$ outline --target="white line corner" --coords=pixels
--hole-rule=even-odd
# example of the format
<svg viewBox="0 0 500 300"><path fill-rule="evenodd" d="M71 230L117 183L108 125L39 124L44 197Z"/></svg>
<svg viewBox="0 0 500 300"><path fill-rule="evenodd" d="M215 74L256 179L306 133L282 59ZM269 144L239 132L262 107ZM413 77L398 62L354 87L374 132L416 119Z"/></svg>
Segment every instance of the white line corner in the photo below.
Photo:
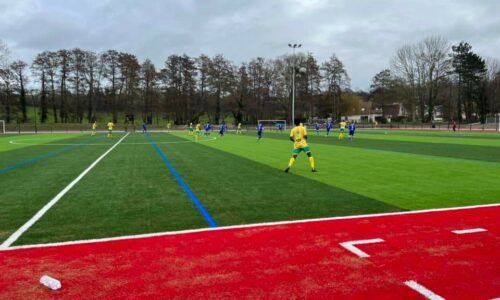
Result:
<svg viewBox="0 0 500 300"><path fill-rule="evenodd" d="M366 258L371 256L370 255L356 247L354 245L368 244L384 242L384 240L379 238L374 239L362 240L351 241L339 243L342 247L362 258Z"/></svg>

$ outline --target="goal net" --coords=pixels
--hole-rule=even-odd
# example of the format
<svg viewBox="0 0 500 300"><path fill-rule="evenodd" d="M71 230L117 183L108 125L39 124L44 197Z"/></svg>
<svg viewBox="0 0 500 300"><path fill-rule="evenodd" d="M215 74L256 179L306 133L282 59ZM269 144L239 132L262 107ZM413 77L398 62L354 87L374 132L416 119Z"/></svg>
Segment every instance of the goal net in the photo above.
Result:
<svg viewBox="0 0 500 300"><path fill-rule="evenodd" d="M264 130L271 131L279 131L281 125L282 130L286 130L287 128L287 124L285 120L258 120L258 124L263 124L264 126Z"/></svg>
<svg viewBox="0 0 500 300"><path fill-rule="evenodd" d="M500 114L497 114L493 116L486 117L484 126L486 130L487 129L492 130L492 129L496 131L500 131Z"/></svg>
<svg viewBox="0 0 500 300"><path fill-rule="evenodd" d="M0 134L4 134L6 133L5 128L5 122L4 120L0 120Z"/></svg>

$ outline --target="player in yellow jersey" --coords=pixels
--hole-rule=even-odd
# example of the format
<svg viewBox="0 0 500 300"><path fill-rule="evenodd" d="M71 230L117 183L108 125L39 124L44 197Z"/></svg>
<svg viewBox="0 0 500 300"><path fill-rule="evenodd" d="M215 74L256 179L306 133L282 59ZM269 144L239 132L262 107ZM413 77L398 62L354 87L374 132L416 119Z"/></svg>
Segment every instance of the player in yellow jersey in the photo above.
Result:
<svg viewBox="0 0 500 300"><path fill-rule="evenodd" d="M340 130L339 137L338 136L339 140L345 139L344 138L345 136L345 132L347 124L346 120L344 120L339 123Z"/></svg>
<svg viewBox="0 0 500 300"><path fill-rule="evenodd" d="M195 139L198 140L199 138L199 137L201 130L201 125L199 122L196 124L195 131Z"/></svg>
<svg viewBox="0 0 500 300"><path fill-rule="evenodd" d="M290 158L289 163L284 172L288 172L295 162L300 152L305 152L309 159L310 166L312 172L316 172L314 159L311 152L310 148L307 143L307 131L306 127L300 125L300 122L297 118L294 122L296 126L291 130L290 136L290 140L294 142L293 156Z"/></svg>
<svg viewBox="0 0 500 300"><path fill-rule="evenodd" d="M110 138L112 137L112 129L113 131L114 123L111 121L110 120L107 124L108 129L108 133L107 137Z"/></svg>
<svg viewBox="0 0 500 300"><path fill-rule="evenodd" d="M166 126L167 128L167 133L171 132L170 131L171 126L171 122L168 122Z"/></svg>
<svg viewBox="0 0 500 300"><path fill-rule="evenodd" d="M240 123L238 123L237 127L236 134L241 134L242 133L242 129L240 128L242 128L242 124Z"/></svg>
<svg viewBox="0 0 500 300"><path fill-rule="evenodd" d="M96 133L97 123L95 120L92 125L92 131L91 136L94 136Z"/></svg>

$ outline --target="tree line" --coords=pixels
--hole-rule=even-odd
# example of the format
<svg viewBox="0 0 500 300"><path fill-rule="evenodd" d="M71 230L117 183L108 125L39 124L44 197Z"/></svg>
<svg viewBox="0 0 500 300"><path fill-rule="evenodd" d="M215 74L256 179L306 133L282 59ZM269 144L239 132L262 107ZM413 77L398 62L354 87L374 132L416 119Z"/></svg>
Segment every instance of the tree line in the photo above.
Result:
<svg viewBox="0 0 500 300"><path fill-rule="evenodd" d="M387 105L394 102L402 102L408 113L407 120L421 120L425 122L433 122L439 109L445 120L455 120L459 122L485 122L488 116L492 116L500 112L500 63L495 59L486 60L473 51L471 45L463 41L455 45L451 45L445 38L438 36L432 36L414 44L405 45L396 50L389 67L376 74L372 80L370 93L372 100L381 107L383 112Z"/></svg>
<svg viewBox="0 0 500 300"><path fill-rule="evenodd" d="M315 116L339 116L346 113L347 106L343 105L342 96L349 92L350 80L343 63L333 54L328 61L319 64L311 53L300 53L294 56L285 55L272 59L258 57L237 66L223 55L191 57L187 55L169 55L160 69L147 59L141 63L134 54L113 50L97 53L76 48L71 50L47 51L38 54L30 65L22 61L15 61L4 65L1 70L1 96L2 114L7 122L17 121L16 117L22 122L28 121L27 108L30 104L31 93L36 97L41 122L46 122L50 115L53 122L91 122L101 113L108 113L114 122L122 121L128 115L150 123L168 119L180 125L195 121L203 116L216 124L229 116L237 122L255 123L259 119L289 119L291 111L291 80L293 67L297 68L296 89L296 115L304 117ZM28 82L37 87L36 91L27 91ZM28 67L31 73L28 77Z"/></svg>
<svg viewBox="0 0 500 300"><path fill-rule="evenodd" d="M418 43L397 49L388 68L374 75L369 93L351 90L349 75L343 62L333 53L327 61L319 63L312 53L299 53L295 55L283 55L272 59L257 57L237 65L222 55L192 57L185 54L168 56L159 68L148 58L141 63L134 54L111 50L98 53L77 48L40 52L30 64L19 60L10 61L7 46L0 42L0 118L10 122L29 122L28 106L36 105L39 109L39 120L64 123L75 122L91 122L101 115L109 115L113 122L132 121L132 116L148 123L159 123L166 119L181 125L203 118L216 123L228 118L241 123L254 123L259 119L291 119L292 74L296 73L296 115L305 119L314 117L340 119L343 115L362 114L359 107L369 105L386 113L386 107L393 103L402 103L408 113L402 118L412 121L433 121L439 108L447 120L484 121L486 117L500 111L500 65L495 59L488 62L473 51L470 44L463 42L453 46L441 36L427 38Z"/></svg>

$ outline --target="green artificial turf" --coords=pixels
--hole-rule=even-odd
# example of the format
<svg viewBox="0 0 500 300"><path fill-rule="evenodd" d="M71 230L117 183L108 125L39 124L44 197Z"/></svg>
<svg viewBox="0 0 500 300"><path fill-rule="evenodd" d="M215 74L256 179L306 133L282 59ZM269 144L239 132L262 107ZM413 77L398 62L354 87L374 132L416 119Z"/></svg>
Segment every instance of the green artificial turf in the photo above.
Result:
<svg viewBox="0 0 500 300"><path fill-rule="evenodd" d="M334 132L330 138L310 132L309 142L316 160L318 173L311 173L306 156L302 154L289 174L284 173L293 146L286 134L265 132L262 140L258 142L254 131L238 135L231 132L223 138L203 137L197 142L185 132L165 133L150 133L151 137L207 211L219 226L289 220L493 203L498 203L500 172L500 140L496 134L469 133L458 136L447 132L392 131L387 134L382 131L365 130L357 133L354 142L339 141ZM131 133L17 241L15 245L86 239L207 227L208 223L145 136L140 133ZM103 133L91 138L88 134L54 134L10 136L0 136L0 170L13 166L18 166L0 175L0 240L4 240L29 219L80 173L122 137L124 133L116 133L112 139L107 139Z"/></svg>

